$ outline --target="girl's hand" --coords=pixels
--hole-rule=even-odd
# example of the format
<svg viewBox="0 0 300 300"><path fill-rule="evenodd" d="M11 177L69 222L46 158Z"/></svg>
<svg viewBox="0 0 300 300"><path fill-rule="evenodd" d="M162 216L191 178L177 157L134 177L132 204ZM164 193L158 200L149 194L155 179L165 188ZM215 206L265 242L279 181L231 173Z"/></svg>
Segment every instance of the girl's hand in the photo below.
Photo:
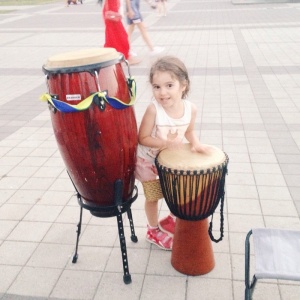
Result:
<svg viewBox="0 0 300 300"><path fill-rule="evenodd" d="M198 145L192 145L191 150L193 152L208 153L210 152L210 148L201 144L196 144Z"/></svg>

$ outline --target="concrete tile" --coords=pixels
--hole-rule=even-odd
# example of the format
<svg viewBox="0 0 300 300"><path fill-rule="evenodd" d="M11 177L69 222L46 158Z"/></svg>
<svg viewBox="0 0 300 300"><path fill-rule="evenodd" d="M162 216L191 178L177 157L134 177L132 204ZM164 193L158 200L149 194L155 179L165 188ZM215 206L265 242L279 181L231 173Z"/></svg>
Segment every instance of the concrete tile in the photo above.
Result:
<svg viewBox="0 0 300 300"><path fill-rule="evenodd" d="M22 204L4 204L0 207L0 211L1 219L4 220L22 220L27 213L32 207L32 205Z"/></svg>
<svg viewBox="0 0 300 300"><path fill-rule="evenodd" d="M172 291L172 299L177 300L183 299L185 296L185 292L186 276L179 277L169 276L146 275L144 281L143 287L140 299L146 300L156 298L165 299L170 296L170 290ZM169 289L164 289L167 285ZM156 286L155 290L152 286Z"/></svg>
<svg viewBox="0 0 300 300"><path fill-rule="evenodd" d="M8 220L0 220L0 239L4 239L3 240L7 238L17 225L18 223L18 221Z"/></svg>
<svg viewBox="0 0 300 300"><path fill-rule="evenodd" d="M133 247L127 247L127 252L129 271L132 274L141 274L145 273L148 265L148 262L150 254L150 249L146 250L144 249L140 249ZM109 258L107 261L107 265L106 266L105 271L110 272L122 272L123 268L122 261L122 254L121 249L120 247L117 247L113 248ZM128 242L126 238L126 241L128 244L129 240Z"/></svg>
<svg viewBox="0 0 300 300"><path fill-rule="evenodd" d="M299 217L295 217L275 216L264 216L266 227L271 228L277 228L295 230L300 230L300 222Z"/></svg>
<svg viewBox="0 0 300 300"><path fill-rule="evenodd" d="M23 204L32 205L38 202L42 196L44 192L45 191L39 190L24 190L20 189L16 191L14 191L15 193L11 196L7 202L13 204L13 203L18 204Z"/></svg>
<svg viewBox="0 0 300 300"><path fill-rule="evenodd" d="M257 185L260 186L270 186L281 187L285 187L286 185L285 177L281 174L272 174L272 180L271 182L268 174L254 174L255 180Z"/></svg>
<svg viewBox="0 0 300 300"><path fill-rule="evenodd" d="M117 226L114 228L110 226L96 226L88 225L82 234L80 241L80 244L88 246L105 246L112 247L116 241L118 237L118 231Z"/></svg>
<svg viewBox="0 0 300 300"><path fill-rule="evenodd" d="M261 200L291 200L291 196L288 188L287 187L273 186L257 186L258 193Z"/></svg>
<svg viewBox="0 0 300 300"><path fill-rule="evenodd" d="M283 300L289 300L287 299L295 300L297 299L300 293L300 285L280 285L279 290Z"/></svg>
<svg viewBox="0 0 300 300"><path fill-rule="evenodd" d="M27 242L23 242L5 241L1 244L0 249L0 264L5 265L16 265L21 266L25 265L28 260L31 256L37 247L38 245L37 243Z"/></svg>
<svg viewBox="0 0 300 300"><path fill-rule="evenodd" d="M53 179L55 178L43 178L31 177L33 178L29 178L22 186L22 189L31 190L35 190L38 188L42 190L48 190L51 186L55 180Z"/></svg>
<svg viewBox="0 0 300 300"><path fill-rule="evenodd" d="M35 205L27 214L24 218L25 221L31 221L36 222L40 221L49 222L54 222L63 209L63 206L42 205Z"/></svg>
<svg viewBox="0 0 300 300"><path fill-rule="evenodd" d="M43 242L48 243L55 243L69 245L74 245L75 247L77 235L77 227L75 224L71 224L53 223L50 228L43 238ZM80 232L84 232L85 226L86 225L83 225L81 230L83 230Z"/></svg>
<svg viewBox="0 0 300 300"><path fill-rule="evenodd" d="M228 185L255 185L254 177L252 173L247 173L249 174L243 173L234 173L234 177L233 174L231 176L227 176L226 180Z"/></svg>
<svg viewBox="0 0 300 300"><path fill-rule="evenodd" d="M39 167L33 167L27 166L26 168L19 166L17 166L13 168L6 174L10 177L26 177L26 178L30 177L35 173L37 172L38 168Z"/></svg>
<svg viewBox="0 0 300 300"><path fill-rule="evenodd" d="M262 209L264 215L281 216L284 216L297 217L298 215L295 205L293 201L281 201L267 200L263 200L265 201L261 201L261 205Z"/></svg>
<svg viewBox="0 0 300 300"><path fill-rule="evenodd" d="M9 235L8 238L9 240L20 241L40 242L43 238L49 229L51 225L51 223L41 222L28 222L23 221L18 224Z"/></svg>
<svg viewBox="0 0 300 300"><path fill-rule="evenodd" d="M228 206L228 210L229 210L231 214L242 214L257 215L262 214L262 213L260 205L260 201L259 201L255 199L251 199L229 198L227 202Z"/></svg>
<svg viewBox="0 0 300 300"><path fill-rule="evenodd" d="M264 221L263 216L259 215L255 215L251 216L247 215L237 215L229 214L228 216L229 230L232 232L242 232L247 233L251 228L256 227L265 227L264 225Z"/></svg>
<svg viewBox="0 0 300 300"><path fill-rule="evenodd" d="M104 273L101 279L99 286L95 295L95 299L100 299L107 300L114 299L119 300L128 299L137 300L141 299L141 293L143 285L144 279L144 274L131 274L132 284L123 284L123 273L108 273Z"/></svg>
<svg viewBox="0 0 300 300"><path fill-rule="evenodd" d="M74 206L71 206L61 207L61 210L59 211L59 215L56 216L56 221L60 223L63 223L76 224L79 222L80 212L80 207L78 204L78 207ZM82 219L82 224L91 224L89 220L93 217L92 216L88 210L83 210ZM103 221L103 218L99 218L99 219ZM115 224L117 224L116 222L115 220Z"/></svg>
<svg viewBox="0 0 300 300"><path fill-rule="evenodd" d="M0 189L10 189L15 191L16 190L20 188L28 179L25 177L5 177L1 179L0 185Z"/></svg>
<svg viewBox="0 0 300 300"><path fill-rule="evenodd" d="M26 264L27 266L36 267L41 267L52 268L63 269L72 255L74 248L73 246L69 245L49 244L41 243L37 248L30 258Z"/></svg>
<svg viewBox="0 0 300 300"><path fill-rule="evenodd" d="M14 266L0 265L0 275L1 279L0 284L0 293L5 293L9 287L14 281L16 278L22 267L20 266Z"/></svg>
<svg viewBox="0 0 300 300"><path fill-rule="evenodd" d="M232 285L231 280L217 279L204 278L194 277L188 277L187 299L191 300L195 300L200 298L207 299L216 300L222 298L226 299L230 299L232 296ZM219 283L222 287L221 289L215 288Z"/></svg>
<svg viewBox="0 0 300 300"><path fill-rule="evenodd" d="M9 288L7 292L13 294L27 296L48 297L53 289L57 281L60 277L62 271L60 269L46 268L40 268L24 267L18 275L16 279L13 283Z"/></svg>
<svg viewBox="0 0 300 300"><path fill-rule="evenodd" d="M66 205L69 201L74 195L74 192L56 191L45 191L40 198L39 203L39 204L44 205Z"/></svg>
<svg viewBox="0 0 300 300"><path fill-rule="evenodd" d="M279 290L277 284L268 282L267 283L258 281L258 282L255 288L255 299L261 300L266 299L270 299L279 300L281 299ZM239 295L245 296L244 295L244 287L243 285L243 290L240 283L238 282L234 282L235 297L239 297Z"/></svg>
<svg viewBox="0 0 300 300"><path fill-rule="evenodd" d="M108 247L104 247L84 246L79 243L78 252L78 258L75 264L72 262L73 256L75 252L75 247L73 247L72 255L69 258L69 260L66 266L66 269L80 271L80 270L93 271L104 271L111 254L113 248ZM122 272L122 262L119 266L118 272ZM129 269L131 272L130 265L130 261L129 264ZM120 254L121 257L121 250L119 250Z"/></svg>
<svg viewBox="0 0 300 300"><path fill-rule="evenodd" d="M63 271L54 288L51 293L51 297L57 298L70 299L92 299L96 291L102 275L102 272L80 271L82 272L70 270Z"/></svg>

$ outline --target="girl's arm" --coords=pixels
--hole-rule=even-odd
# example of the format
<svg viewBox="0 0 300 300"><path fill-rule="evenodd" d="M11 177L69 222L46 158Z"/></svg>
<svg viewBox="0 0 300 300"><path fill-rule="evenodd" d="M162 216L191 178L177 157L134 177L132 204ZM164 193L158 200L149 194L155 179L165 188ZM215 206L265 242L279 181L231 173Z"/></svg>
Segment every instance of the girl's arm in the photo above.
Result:
<svg viewBox="0 0 300 300"><path fill-rule="evenodd" d="M139 137L139 143L147 147L158 149L162 149L166 147L167 143L166 141L156 138L151 136L153 130L155 126L156 114L156 109L153 103L151 103L147 108L145 113L142 119L141 126L140 124L138 139Z"/></svg>
<svg viewBox="0 0 300 300"><path fill-rule="evenodd" d="M194 129L197 112L197 109L195 105L193 103L192 106L192 113L190 125L189 125L185 134L185 137L189 142L192 146L192 151L200 152L204 152L206 151L206 147L201 144L199 139L196 134Z"/></svg>

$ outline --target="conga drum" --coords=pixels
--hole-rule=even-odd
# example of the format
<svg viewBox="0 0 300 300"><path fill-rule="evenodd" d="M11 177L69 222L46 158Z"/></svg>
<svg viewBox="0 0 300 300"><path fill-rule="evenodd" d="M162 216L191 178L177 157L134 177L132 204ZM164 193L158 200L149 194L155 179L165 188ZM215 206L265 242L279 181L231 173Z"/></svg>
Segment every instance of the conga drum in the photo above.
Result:
<svg viewBox="0 0 300 300"><path fill-rule="evenodd" d="M85 204L92 207L102 207L114 205L114 185L117 180L123 181L122 201L126 202L131 196L134 189L134 173L136 157L137 139L137 125L133 107L134 89L132 80L126 78L122 66L124 56L112 48L93 48L59 54L48 58L47 62L43 67L48 87L48 93L42 96L41 100L47 100L51 113L51 120L58 147L70 177L76 189L81 196Z"/></svg>
<svg viewBox="0 0 300 300"><path fill-rule="evenodd" d="M177 217L171 259L171 265L178 271L184 274L191 275L200 275L208 273L214 268L215 264L211 241L212 235L212 226L208 227L208 217L212 215L219 204L221 199L221 212L223 215L223 210L225 179L227 172L228 158L226 154L217 147L206 145L209 150L204 153L191 152L191 144L184 144L182 148L178 150L173 150L165 149L160 152L155 161L157 167L163 194L170 211ZM223 233L223 224L221 224L221 240ZM222 222L223 216L220 217Z"/></svg>

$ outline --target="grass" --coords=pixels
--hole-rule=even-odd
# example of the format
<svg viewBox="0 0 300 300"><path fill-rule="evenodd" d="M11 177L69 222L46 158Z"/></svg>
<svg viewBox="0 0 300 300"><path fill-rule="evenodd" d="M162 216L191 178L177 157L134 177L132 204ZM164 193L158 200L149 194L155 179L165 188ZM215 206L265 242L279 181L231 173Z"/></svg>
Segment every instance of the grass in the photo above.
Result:
<svg viewBox="0 0 300 300"><path fill-rule="evenodd" d="M27 5L35 5L51 3L59 2L59 1L63 3L65 1L61 0L0 0L0 7L3 6L10 6Z"/></svg>

